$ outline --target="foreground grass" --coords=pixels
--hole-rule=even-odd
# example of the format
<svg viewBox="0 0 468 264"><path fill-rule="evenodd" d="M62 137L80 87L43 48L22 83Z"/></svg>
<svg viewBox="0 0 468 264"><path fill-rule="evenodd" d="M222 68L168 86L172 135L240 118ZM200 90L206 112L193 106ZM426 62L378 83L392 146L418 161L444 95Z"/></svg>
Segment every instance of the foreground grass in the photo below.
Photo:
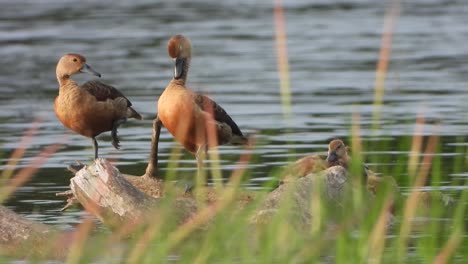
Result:
<svg viewBox="0 0 468 264"><path fill-rule="evenodd" d="M83 234L80 239L76 240L68 259L68 263L83 263L99 260L109 263L155 263L176 261L182 263L212 263L219 262L256 263L308 263L321 262L344 263L442 263L455 262L462 263L467 257L467 238L465 234L466 220L466 207L468 203L468 190L462 190L450 193L453 202L448 205L444 202L444 194L434 191L428 196L421 196L415 191L421 178L426 178L430 186L440 186L440 180L448 172L440 167L442 156L437 153L437 145L433 145L435 153L418 153L420 159L412 184L404 188L404 193L396 201L395 221L393 227L387 228L388 215L387 210L391 205L391 192L383 191L377 195L371 205L364 199L361 191L352 192L344 205L331 206L318 196L315 204L313 224L307 227L299 226L290 216L289 210L292 205L285 202L278 213L267 222L262 224L251 224L251 217L256 211L266 193L259 192L255 202L240 210L230 189L223 189L219 192L225 197L219 204L205 206L192 221L180 226L176 225L170 217L172 209L169 202L161 207L160 211L151 217L151 221L136 227L125 226L113 233L95 234L91 231L94 223L87 221L78 226L77 230ZM466 159L455 158L451 166L450 175L467 170ZM407 155L400 158L405 161L391 170L402 171L411 157ZM241 188L234 182L235 192L242 192ZM460 157L466 153L466 147L460 149ZM431 139L421 148L428 150ZM428 156L433 157L429 164L425 163ZM405 151L411 148L406 146Z"/></svg>
<svg viewBox="0 0 468 264"><path fill-rule="evenodd" d="M107 263L157 263L161 262L200 263L227 262L250 263L308 263L321 262L344 263L445 263L452 262L463 263L468 257L468 242L465 234L468 197L468 190L461 188L466 182L457 179L451 183L460 190L449 192L452 202L447 205L447 194L436 191L449 175L456 175L467 171L467 147L462 137L455 147L456 154L449 159L441 154L441 140L436 136L422 138L415 136L398 146L373 144L381 152L390 151L412 154L398 154L395 165L385 171L385 175L394 175L398 182L408 182L402 186L402 195L396 196L388 189L383 189L370 203L362 188L358 188L347 197L344 203L332 205L320 197L313 197L313 220L310 226L300 226L290 215L291 204L287 201L283 203L278 213L264 223L254 224L250 221L268 192L257 192L255 201L240 210L234 195L243 191L241 185L242 171L235 171L228 184L233 188L218 187L223 200L214 205L204 205L191 221L182 225L176 225L170 201L174 198L169 193L159 210L148 221L138 226L125 225L112 232L96 232L96 221L85 220L75 228L75 235L69 238L72 245L66 260L69 263L85 263L96 261ZM394 224L389 228L387 211L392 203L396 197ZM423 186L432 186L433 191L428 196L421 196L416 190ZM416 167L408 170L408 164L414 161ZM412 143L420 141L421 145L415 149ZM45 259L32 256L32 260L41 261ZM348 142L360 142L355 137ZM59 242L50 239L51 245ZM274 183L266 183L267 189Z"/></svg>

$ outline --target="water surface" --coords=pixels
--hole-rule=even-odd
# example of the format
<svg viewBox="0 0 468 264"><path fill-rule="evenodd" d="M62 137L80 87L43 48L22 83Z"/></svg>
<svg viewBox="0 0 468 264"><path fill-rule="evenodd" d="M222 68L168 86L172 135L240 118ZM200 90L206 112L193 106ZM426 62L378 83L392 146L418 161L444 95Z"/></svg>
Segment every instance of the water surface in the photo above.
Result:
<svg viewBox="0 0 468 264"><path fill-rule="evenodd" d="M188 85L193 89L207 94L225 108L245 133L255 135L257 143L245 183L245 188L258 188L271 177L271 172L306 153L325 151L330 138L340 137L349 142L352 113L360 114L361 133L372 168L378 171L388 171L399 162L399 157L408 153L408 148L402 148L414 133L416 116L423 115L428 123L421 133L429 135L440 125L442 159L446 167L441 185L447 189L465 188L452 182L467 179L467 168L454 173L451 167L455 158L466 155L468 118L468 45L468 1L452 1L420 0L403 4L395 34L380 123L381 130L372 131L373 91L376 67L386 6L380 1L363 0L321 1L285 1L292 98L292 115L288 120L284 118L280 95L274 35L273 4L269 1L158 1L102 1L96 2L4 0L0 5L0 90L0 145L1 170L14 149L18 147L22 135L36 123L38 129L18 167L25 167L46 147L58 142L65 144L42 167L29 183L17 190L6 205L32 219L67 227L79 222L84 213L77 210L58 212L64 201L54 196L56 192L66 190L71 176L64 167L76 160L89 162L93 154L90 140L66 130L57 119L53 111L53 101L58 92L55 71L56 62L65 53L74 52L86 55L89 64L103 75L102 81L117 87L132 101L136 109L146 117L144 121L130 121L119 130L122 150L113 150L108 133L98 138L101 156L111 159L123 172L139 175L144 172L150 147L151 123L156 113L156 102L172 75L172 62L166 53L166 42L172 34L183 34L191 39L194 51ZM237 147L220 147L222 171L225 177L229 176L243 150ZM181 148L163 128L160 146L161 165L164 174L172 148ZM181 150L179 177L190 176L196 171L196 164L193 156ZM82 75L75 78L82 83L94 77ZM394 177L404 179L405 173Z"/></svg>

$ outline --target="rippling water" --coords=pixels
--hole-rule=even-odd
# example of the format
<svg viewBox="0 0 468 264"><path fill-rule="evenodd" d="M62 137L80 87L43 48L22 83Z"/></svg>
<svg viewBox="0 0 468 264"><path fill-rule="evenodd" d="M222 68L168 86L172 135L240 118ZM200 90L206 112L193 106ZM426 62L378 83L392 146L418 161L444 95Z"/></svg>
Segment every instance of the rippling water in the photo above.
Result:
<svg viewBox="0 0 468 264"><path fill-rule="evenodd" d="M246 133L256 135L258 145L254 152L254 162L248 167L251 178L245 185L252 188L267 180L270 172L294 158L310 152L325 151L327 143L333 137L348 138L350 134L351 112L359 113L363 142L379 140L397 146L413 134L415 118L420 114L426 117L425 135L432 133L435 123L441 121L443 159L451 166L453 157L463 155L456 148L467 147L468 103L468 1L417 0L403 4L394 37L390 68L387 78L380 130L375 135L371 132L375 73L386 6L373 0L312 1L298 0L285 1L292 98L292 118L284 120L279 89L274 34L273 1L158 1L117 1L24 0L4 1L0 3L0 86L1 92L0 123L1 164L5 164L12 151L18 147L21 135L37 121L38 132L27 146L26 156L19 161L19 167L27 166L43 148L61 141L65 145L47 161L31 181L15 193L6 205L35 219L48 223L67 225L80 221L81 213L74 211L58 213L63 203L53 193L67 189L69 175L64 166L76 160L89 161L93 154L90 140L65 130L53 113L53 101L58 92L55 71L56 62L64 53L75 52L85 55L90 65L103 74L102 81L117 87L132 101L136 109L145 116L145 121L130 121L119 130L123 150L114 150L107 135L99 137L101 156L114 160L123 172L139 175L143 173L150 146L151 122L156 113L156 102L172 75L172 62L166 54L166 42L171 35L184 34L192 40L194 55L189 76L189 87L204 92L223 106ZM386 161L370 165L380 168L394 166L402 149L381 151L376 144L367 144L366 153ZM222 171L228 177L242 149L222 146ZM163 128L160 156L164 172L171 149L179 146ZM196 166L193 155L183 152L181 175L194 173ZM446 175L445 186L453 177L466 178L468 173L463 171L454 175ZM77 81L84 82L91 76L76 76Z"/></svg>

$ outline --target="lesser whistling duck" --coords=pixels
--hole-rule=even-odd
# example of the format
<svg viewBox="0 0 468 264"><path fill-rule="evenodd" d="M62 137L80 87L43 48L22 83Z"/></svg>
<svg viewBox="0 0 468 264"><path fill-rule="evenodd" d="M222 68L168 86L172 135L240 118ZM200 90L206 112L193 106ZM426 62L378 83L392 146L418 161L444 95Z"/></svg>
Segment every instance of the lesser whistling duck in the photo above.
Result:
<svg viewBox="0 0 468 264"><path fill-rule="evenodd" d="M189 39L181 35L175 35L169 39L167 48L169 56L174 60L175 65L173 78L159 98L158 103L158 117L164 126L184 147L188 151L195 154L197 161L198 173L200 173L203 163L203 158L208 148L224 144L242 145L248 142L237 125L221 106L206 96L197 93L189 89L185 85L190 64L192 47Z"/></svg>
<svg viewBox="0 0 468 264"><path fill-rule="evenodd" d="M93 143L95 158L98 158L98 145L95 137L103 132L110 131L113 139L112 143L116 150L120 148L117 132L118 126L126 122L127 118L131 118L142 119L141 115L132 108L131 103L120 91L113 87L97 81L90 81L80 86L74 81L70 77L75 74L84 73L90 73L101 78L101 75L90 67L86 62L86 58L82 55L70 53L63 56L59 61L56 68L56 74L59 85L59 94L55 100L55 106L54 108L56 115L63 125L81 135L91 138Z"/></svg>
<svg viewBox="0 0 468 264"><path fill-rule="evenodd" d="M329 144L328 154L326 159L327 167L340 166L345 167L343 168L349 169L349 165L351 164L351 158L348 153L349 150L342 140L338 139L333 139ZM365 185L367 182L367 171L368 169L366 164L362 163L362 169L363 169L361 178L361 182Z"/></svg>
<svg viewBox="0 0 468 264"><path fill-rule="evenodd" d="M328 148L328 155L317 154L309 155L298 160L289 168L285 179L292 177L303 177L311 173L316 173L324 170L331 167L336 166L341 166L347 169L350 158L348 154L348 150L346 145L339 139L334 139L329 143Z"/></svg>
<svg viewBox="0 0 468 264"><path fill-rule="evenodd" d="M348 155L348 150L346 146L342 140L338 139L334 139L329 143L328 150L328 155L326 159L327 165L327 167L330 167L339 165L345 167L343 168L348 168L348 162L350 161L350 157Z"/></svg>
<svg viewBox="0 0 468 264"><path fill-rule="evenodd" d="M328 155L324 155L318 154L309 155L298 160L294 163L295 173L297 176L301 177L305 176L310 173L315 173L326 169L333 166L340 165L347 168L347 164L349 157L347 152L347 148L341 140L335 139L330 142L328 146Z"/></svg>
<svg viewBox="0 0 468 264"><path fill-rule="evenodd" d="M297 160L293 165L286 177L303 177L311 173L316 173L334 166L341 166L347 169L351 161L351 158L348 154L348 148L341 139L334 139L329 143L327 156L318 154L310 155ZM383 186L389 186L394 189L395 194L398 190L398 186L394 178L390 176L377 176L376 173L369 169L367 165L363 164L364 168L363 180L368 190L374 194L378 193L380 189L384 188Z"/></svg>

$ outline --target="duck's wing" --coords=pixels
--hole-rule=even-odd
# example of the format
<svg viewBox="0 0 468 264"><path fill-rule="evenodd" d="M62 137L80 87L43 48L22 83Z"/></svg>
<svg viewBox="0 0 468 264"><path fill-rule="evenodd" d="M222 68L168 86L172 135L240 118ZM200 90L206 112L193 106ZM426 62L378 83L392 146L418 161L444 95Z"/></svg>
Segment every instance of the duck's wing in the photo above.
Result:
<svg viewBox="0 0 468 264"><path fill-rule="evenodd" d="M229 125L232 131L232 134L242 137L244 137L241 131L237 125L232 119L226 111L219 105L208 97L200 94L194 94L195 98L195 102L202 110L211 114L217 122L221 122L226 124Z"/></svg>
<svg viewBox="0 0 468 264"><path fill-rule="evenodd" d="M132 105L132 103L118 90L114 87L100 82L98 81L89 81L82 85L81 87L92 95L99 101L105 101L109 99L113 100L117 98L121 97L125 99L128 107Z"/></svg>

